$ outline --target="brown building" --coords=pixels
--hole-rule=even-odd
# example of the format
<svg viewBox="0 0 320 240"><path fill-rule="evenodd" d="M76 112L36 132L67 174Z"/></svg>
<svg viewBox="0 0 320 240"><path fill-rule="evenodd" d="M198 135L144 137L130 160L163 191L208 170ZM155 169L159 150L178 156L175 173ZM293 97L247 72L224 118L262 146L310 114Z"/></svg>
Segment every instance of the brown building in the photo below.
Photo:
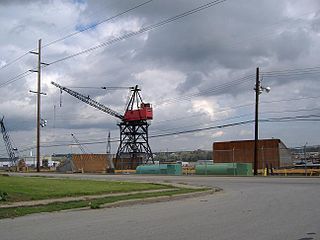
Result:
<svg viewBox="0 0 320 240"><path fill-rule="evenodd" d="M243 163L253 163L254 159L254 140L238 140L240 141L216 142L213 143L213 157L214 163L230 163L234 162ZM267 166L275 168L292 166L293 164L292 160L291 153L284 143L279 139L264 139L258 141L258 169L264 168Z"/></svg>
<svg viewBox="0 0 320 240"><path fill-rule="evenodd" d="M89 173L93 173L106 172L106 171L109 167L106 154L73 154L72 156L72 160L76 171L80 171Z"/></svg>

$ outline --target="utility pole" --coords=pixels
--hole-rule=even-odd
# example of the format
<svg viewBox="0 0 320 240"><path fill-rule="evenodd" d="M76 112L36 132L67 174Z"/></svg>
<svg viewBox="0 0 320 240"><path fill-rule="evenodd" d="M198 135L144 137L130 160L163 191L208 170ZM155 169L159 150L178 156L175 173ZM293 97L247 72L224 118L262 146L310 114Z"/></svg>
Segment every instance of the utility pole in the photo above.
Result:
<svg viewBox="0 0 320 240"><path fill-rule="evenodd" d="M110 132L109 130L108 135L107 142L106 153L109 154L111 153L111 139Z"/></svg>
<svg viewBox="0 0 320 240"><path fill-rule="evenodd" d="M306 147L308 143L306 141L306 144L304 146L304 162L305 176L307 176L307 158L306 151Z"/></svg>
<svg viewBox="0 0 320 240"><path fill-rule="evenodd" d="M37 91L32 91L30 90L31 93L35 93L37 96L37 118L36 116L37 122L37 134L36 139L37 137L36 143L37 141L36 148L37 148L36 155L36 164L37 172L40 172L40 132L41 118L40 114L41 106L41 94L46 94L41 92L41 65L43 64L47 65L49 64L42 63L41 60L41 39L39 39L38 42L38 52L30 51L31 55L32 54L38 55L38 61L37 70L29 70L32 72L37 72Z"/></svg>
<svg viewBox="0 0 320 240"><path fill-rule="evenodd" d="M38 46L38 70L37 68L38 73L37 94L37 157L37 172L40 172L40 116L41 98L41 58L41 39L39 39Z"/></svg>
<svg viewBox="0 0 320 240"><path fill-rule="evenodd" d="M265 87L261 86L260 76L259 72L259 68L257 68L256 71L256 84L254 89L255 91L255 131L254 150L254 175L257 175L258 173L258 150L259 132L258 134L259 128L258 124L259 120L258 118L259 116L259 95L264 91L266 91L268 93L271 91L270 87Z"/></svg>
<svg viewBox="0 0 320 240"><path fill-rule="evenodd" d="M258 165L257 167L258 161L258 116L259 104L260 86L259 72L259 68L257 68L256 71L256 76L255 95L255 132L254 151L254 175L257 175L258 173Z"/></svg>

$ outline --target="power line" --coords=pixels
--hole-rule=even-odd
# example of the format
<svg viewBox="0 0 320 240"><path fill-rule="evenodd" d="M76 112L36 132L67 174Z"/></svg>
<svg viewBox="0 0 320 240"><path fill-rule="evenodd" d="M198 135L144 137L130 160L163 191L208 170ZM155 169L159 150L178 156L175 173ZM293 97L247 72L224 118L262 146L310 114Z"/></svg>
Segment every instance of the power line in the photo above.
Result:
<svg viewBox="0 0 320 240"><path fill-rule="evenodd" d="M152 132L162 131L160 132L165 132L171 130L187 128L195 126L199 126L199 123L195 124L183 126L176 127L167 129L154 128L152 129L157 130ZM249 114L244 114L228 118L220 119L213 122L218 122L230 120L241 118L253 115L251 113ZM209 123L203 124L203 126L206 126L213 123L211 122Z"/></svg>
<svg viewBox="0 0 320 240"><path fill-rule="evenodd" d="M153 1L154 0L148 0L148 1L141 3L124 11L117 14L111 17L109 17L103 20L91 25L84 28L80 30L69 34L61 38L55 40L44 45L43 48L47 47L56 43L64 40L71 37L86 31L90 29L94 28L103 23L108 22L112 20L128 13L149 3Z"/></svg>
<svg viewBox="0 0 320 240"><path fill-rule="evenodd" d="M308 72L296 72L290 73L292 72L284 73L267 74L263 74L261 75L265 78L279 77L277 78L282 77L297 77L295 78L299 77L311 75L316 75L320 74L320 71L316 71L310 72L310 71Z"/></svg>
<svg viewBox="0 0 320 240"><path fill-rule="evenodd" d="M76 35L84 32L90 29L94 28L103 23L108 22L114 19L132 11L145 5L153 1L154 0L148 0L148 1L141 3L124 11L117 14L113 16L100 21L96 23L86 27L78 31L76 31L65 36L52 41L48 43L43 45L42 48L44 48L52 45L56 43L67 39ZM34 49L32 50L28 51L25 53L14 59L10 61L4 65L0 67L0 70L4 69L26 56L30 53L30 51L34 51L38 49Z"/></svg>
<svg viewBox="0 0 320 240"><path fill-rule="evenodd" d="M225 124L212 126L208 127L194 129L169 133L148 136L151 138L164 137L168 136L184 134L197 132L224 128L235 126L243 125L254 122L254 120L245 120L247 121L242 121L238 122ZM305 115L303 116L284 117L278 118L276 118L262 119L258 121L263 122L275 122L279 121L283 122L288 121L294 121L292 120L299 121L308 121L306 120L313 121L320 121L320 115Z"/></svg>
<svg viewBox="0 0 320 240"><path fill-rule="evenodd" d="M209 8L224 2L228 0L216 0L208 3L195 8L177 15L173 17L168 18L155 24L150 25L146 27L144 27L137 31L125 34L121 36L112 39L108 41L95 46L84 50L79 52L65 57L54 61L47 64L46 66L52 65L56 63L61 62L66 60L83 54L88 53L97 49L111 45L121 41L132 37L140 34L145 33L158 28L172 22L185 17L191 15ZM133 9L135 9L139 6L145 5L144 4L140 4ZM145 4L150 2L151 1L146 1ZM6 86L4 85L0 87ZM121 12L120 15L122 15Z"/></svg>
<svg viewBox="0 0 320 240"><path fill-rule="evenodd" d="M305 115L291 116L282 117L274 118L270 118L262 120L265 122L282 121L300 120L302 120L310 119L314 120L318 118L317 122L318 121L320 121L320 115L312 114L309 115Z"/></svg>
<svg viewBox="0 0 320 240"><path fill-rule="evenodd" d="M209 8L224 2L228 0L216 0L208 3L195 8L177 15L173 17L171 17L157 23L144 27L137 31L131 32L118 37L116 37L110 40L79 52L51 62L50 65L58 63L80 55L88 53L97 49L111 45L135 36L140 34L145 33L163 26L168 24L172 22L185 17L191 15Z"/></svg>
<svg viewBox="0 0 320 240"><path fill-rule="evenodd" d="M215 86L209 89L203 90L196 93L191 93L193 94L186 95L179 97L171 98L161 101L157 104L155 105L160 105L165 104L172 103L180 101L186 101L199 96L222 92L224 90L228 88L233 87L236 85L240 85L246 83L247 83L251 80L252 80L254 75L248 75L241 78Z"/></svg>
<svg viewBox="0 0 320 240"><path fill-rule="evenodd" d="M179 120L188 119L201 116L202 115L204 115L204 113L198 113L187 116L175 118L167 119L162 120L155 123L157 125L172 121L176 121ZM302 100L318 98L320 98L320 96L314 96L310 97L294 98L293 98L278 100L265 102L261 102L261 103L266 104L295 101ZM313 108L311 109L310 109L288 110L278 111L260 112L263 114L282 113L288 113L292 112L292 113L296 112L311 111L319 110L319 108ZM254 103L250 103L248 104L244 104L229 108L226 108L216 112L214 113L217 114L234 110L242 108L249 107L253 106ZM218 121L231 120L229 119L220 119L222 120L218 120ZM82 119L88 120L91 118L83 118ZM59 119L62 120L69 120L67 119ZM242 117L243 117L243 115L239 115ZM235 118L239 118L239 116L238 116ZM247 115L249 114L244 114ZM163 131L165 130L160 130Z"/></svg>
<svg viewBox="0 0 320 240"><path fill-rule="evenodd" d="M113 86L107 87L98 87L82 86L64 86L71 89L93 89L108 90L122 90L124 89L129 90L134 88L132 87L111 87Z"/></svg>
<svg viewBox="0 0 320 240"><path fill-rule="evenodd" d="M1 83L0 84L0 88L1 88L12 83L24 78L27 76L31 75L33 73L29 71L29 70L27 71L26 71L17 75L16 76L11 78L5 82Z"/></svg>
<svg viewBox="0 0 320 240"><path fill-rule="evenodd" d="M316 66L314 67L299 68L283 69L266 71L262 71L263 76L267 75L278 74L295 73L307 72L311 72L315 71L316 72L320 71L320 66Z"/></svg>
<svg viewBox="0 0 320 240"><path fill-rule="evenodd" d="M231 123L206 127L187 130L168 133L154 135L148 136L151 138L167 137L169 136L185 134L198 132L211 130L216 129L221 129L229 127L244 125L255 122L253 121L255 120L247 120L243 121ZM319 122L320 120L320 115L315 115L312 114L308 115L304 115L296 116L284 117L274 118L262 119L258 121L261 122L268 123L277 122L289 122L293 121L297 122L302 121ZM63 146L78 145L75 143L69 142L71 143L65 144L55 144L43 145L42 147L48 148L51 147L59 147ZM82 142L80 143L84 145L101 144L105 144L106 140L101 141L92 141ZM27 147L29 148L21 149L20 152L30 151L29 150L35 149L35 147ZM120 140L113 140L110 142L117 142Z"/></svg>
<svg viewBox="0 0 320 240"><path fill-rule="evenodd" d="M4 69L13 64L14 63L15 63L21 59L29 54L29 51L12 60L6 63L2 66L1 65L0 70Z"/></svg>
<svg viewBox="0 0 320 240"><path fill-rule="evenodd" d="M288 102L302 100L315 99L320 98L320 96L310 96L312 97L308 97L294 98L279 100L269 101L265 101L259 103L261 104L277 103L282 102Z"/></svg>
<svg viewBox="0 0 320 240"><path fill-rule="evenodd" d="M318 111L316 110L320 111L320 108L313 108L309 109L303 109L291 110L275 111L265 111L260 113L265 114L269 114L284 113L294 113L301 112L314 111Z"/></svg>
<svg viewBox="0 0 320 240"><path fill-rule="evenodd" d="M218 128L222 128L246 124L254 121L252 120L248 120L250 121L246 121L235 123L233 123L216 126L199 129L195 129L186 131L177 132L173 133L169 133L157 135L149 136L149 138L163 137L166 136L177 135L185 133L190 133L200 131L208 130ZM41 146L45 148L48 147L57 147L61 146L78 145L77 143L72 143L72 142L69 144L55 144L47 145L43 145ZM82 145L101 144L103 143L104 145L106 142L106 140L102 141L98 141L86 142L81 142ZM30 147L28 148L19 150L22 152L31 150L35 148L36 147ZM113 140L110 142L117 142L120 140Z"/></svg>

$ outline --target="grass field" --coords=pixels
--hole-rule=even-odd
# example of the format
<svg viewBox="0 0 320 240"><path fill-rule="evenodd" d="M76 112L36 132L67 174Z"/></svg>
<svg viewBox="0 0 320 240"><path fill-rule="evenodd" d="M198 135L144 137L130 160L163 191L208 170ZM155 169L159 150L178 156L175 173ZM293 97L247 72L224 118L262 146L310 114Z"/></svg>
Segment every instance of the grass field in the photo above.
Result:
<svg viewBox="0 0 320 240"><path fill-rule="evenodd" d="M41 205L28 207L6 208L0 208L0 219L7 218L12 218L26 215L35 213L61 211L61 210L81 208L90 207L95 209L100 207L100 205L126 200L143 199L152 198L150 197L171 196L177 195L179 194L190 193L207 190L208 189L179 189L179 188L173 191L167 191L151 193L139 193L127 195L119 196L113 196L96 199L91 200L87 200L73 201L62 203L53 203L45 205Z"/></svg>
<svg viewBox="0 0 320 240"><path fill-rule="evenodd" d="M7 201L3 202L0 201L0 205L9 202L25 201L69 197L91 195L113 193L122 193L134 191L166 189L171 187L159 184L139 183L112 181L104 181L84 180L62 179L39 177L27 177L5 176L0 176L0 192L5 192L8 194Z"/></svg>
<svg viewBox="0 0 320 240"><path fill-rule="evenodd" d="M163 196L171 196L186 193L208 190L209 189L196 189L180 188L166 185L146 183L123 182L117 181L105 181L85 180L63 179L40 177L26 177L8 176L0 175L0 193L7 192L7 201L0 201L4 208L0 208L0 219L14 217L22 216L34 213L59 211L62 210L77 208L100 208L101 205L125 200L144 199ZM98 196L94 199L82 200L76 200L65 202L57 202L40 205L16 207L7 207L4 203L47 199L69 197L105 194L110 193L125 193L124 195L118 196ZM161 192L149 192L129 193L135 191L158 190L163 189Z"/></svg>

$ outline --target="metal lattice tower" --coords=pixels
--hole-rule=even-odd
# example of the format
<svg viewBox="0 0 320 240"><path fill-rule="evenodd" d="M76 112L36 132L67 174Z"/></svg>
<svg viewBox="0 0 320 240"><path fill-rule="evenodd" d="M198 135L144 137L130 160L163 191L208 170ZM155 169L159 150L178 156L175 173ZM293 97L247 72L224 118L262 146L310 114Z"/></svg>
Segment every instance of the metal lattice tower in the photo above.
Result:
<svg viewBox="0 0 320 240"><path fill-rule="evenodd" d="M0 121L1 128L1 132L3 136L3 138L6 148L9 158L10 161L13 166L15 166L16 165L19 158L16 152L17 152L17 149L13 147L13 145L9 134L5 127L4 122L4 116Z"/></svg>

